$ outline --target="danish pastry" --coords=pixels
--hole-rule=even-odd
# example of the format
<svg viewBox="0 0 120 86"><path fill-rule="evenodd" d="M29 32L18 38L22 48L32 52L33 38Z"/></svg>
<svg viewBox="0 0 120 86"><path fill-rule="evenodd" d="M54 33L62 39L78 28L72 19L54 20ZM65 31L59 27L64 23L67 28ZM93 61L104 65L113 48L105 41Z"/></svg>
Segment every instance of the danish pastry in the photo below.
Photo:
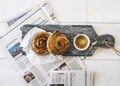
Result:
<svg viewBox="0 0 120 86"><path fill-rule="evenodd" d="M48 52L47 45L47 41L50 35L48 32L39 32L35 34L32 40L32 49L38 54L47 54Z"/></svg>
<svg viewBox="0 0 120 86"><path fill-rule="evenodd" d="M48 38L47 45L48 51L53 54L58 55L62 54L66 52L70 46L70 45L69 41L65 35L58 31L57 31L53 32L53 34Z"/></svg>

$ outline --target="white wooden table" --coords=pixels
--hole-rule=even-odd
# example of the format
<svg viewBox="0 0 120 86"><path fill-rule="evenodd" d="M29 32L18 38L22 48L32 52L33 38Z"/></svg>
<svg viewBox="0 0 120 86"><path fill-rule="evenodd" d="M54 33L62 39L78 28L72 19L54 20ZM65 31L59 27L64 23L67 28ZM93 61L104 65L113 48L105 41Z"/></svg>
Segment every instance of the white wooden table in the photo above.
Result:
<svg viewBox="0 0 120 86"><path fill-rule="evenodd" d="M62 25L63 24L88 24L93 25L93 26L98 34L99 35L109 33L107 34L112 34L115 38L116 39L116 43L115 46L120 49L120 5L120 0L48 0L48 1L51 5L58 18ZM94 86L120 86L120 67L119 69L120 63L120 56L118 56L110 49L106 49L98 48L92 57L88 57L86 61L88 69L95 72L94 81ZM29 8L35 4L39 3L38 2L34 0L6 0L2 1L2 0L0 2L0 19L1 21L6 18L7 18L12 15L16 15L18 13L22 12L22 10ZM24 85L18 76L16 72L15 73L9 64L10 63L6 60L8 59L1 59L0 62L0 86L24 86ZM68 22L70 23L65 23Z"/></svg>

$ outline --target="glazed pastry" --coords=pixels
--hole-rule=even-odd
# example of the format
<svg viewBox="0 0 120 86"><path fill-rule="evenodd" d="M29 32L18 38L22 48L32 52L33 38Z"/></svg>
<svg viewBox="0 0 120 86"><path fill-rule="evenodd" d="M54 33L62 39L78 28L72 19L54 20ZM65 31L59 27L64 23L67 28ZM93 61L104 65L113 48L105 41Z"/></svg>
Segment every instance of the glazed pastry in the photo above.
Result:
<svg viewBox="0 0 120 86"><path fill-rule="evenodd" d="M47 41L50 35L48 32L39 32L35 34L32 40L32 49L38 54L47 54L48 52L47 45Z"/></svg>
<svg viewBox="0 0 120 86"><path fill-rule="evenodd" d="M65 35L58 31L56 31L48 38L47 45L48 51L53 54L58 55L62 54L66 52L70 46L69 40L67 39Z"/></svg>

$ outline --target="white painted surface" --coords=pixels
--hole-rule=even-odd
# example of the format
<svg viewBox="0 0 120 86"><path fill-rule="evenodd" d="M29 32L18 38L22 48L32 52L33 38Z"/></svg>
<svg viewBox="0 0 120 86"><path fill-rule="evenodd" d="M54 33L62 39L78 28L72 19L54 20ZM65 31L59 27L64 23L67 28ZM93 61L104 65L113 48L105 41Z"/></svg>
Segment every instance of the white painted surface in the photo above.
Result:
<svg viewBox="0 0 120 86"><path fill-rule="evenodd" d="M87 1L88 0L73 0L75 1L71 0L48 0L48 1L51 5L58 18L60 22L86 22L87 20L87 3L86 5Z"/></svg>
<svg viewBox="0 0 120 86"><path fill-rule="evenodd" d="M114 36L116 40L116 48L117 46L120 50L120 23L119 25L120 19L120 14L119 10L120 8L119 3L120 1L118 0L87 0L48 0L54 8L54 10L60 22L72 22L70 23L63 23L66 24L92 24L96 31L99 35L107 33L114 35ZM98 48L92 57L88 58L86 62L87 64L88 69L95 72L94 82L94 86L120 86L120 68L119 70L120 62L120 57L119 57L111 50L109 50ZM33 5L33 4L37 3L37 1L31 0L20 1L18 0L1 0L0 3L0 18L1 20L6 18L12 15L16 14L20 12L26 8ZM0 58L0 86L24 86L24 85L20 79L17 74L10 66L7 60L6 59L2 60ZM102 23L95 23L98 22L104 22L104 24ZM81 23L74 23L76 22L83 22ZM93 23L87 23L89 22L95 22ZM6 2L7 4L9 6L6 6ZM14 10L9 10L9 8ZM22 6L25 5L27 6Z"/></svg>
<svg viewBox="0 0 120 86"><path fill-rule="evenodd" d="M94 85L92 86L120 86L120 69L119 68L120 64L120 60L87 60L86 62L87 64L87 68L92 71L95 72L94 75Z"/></svg>
<svg viewBox="0 0 120 86"><path fill-rule="evenodd" d="M88 0L88 21L91 22L112 22L116 23L119 22L120 24L120 9L119 11L120 5L120 0Z"/></svg>
<svg viewBox="0 0 120 86"><path fill-rule="evenodd" d="M24 84L18 75L11 67L7 59L0 59L0 86L26 86Z"/></svg>

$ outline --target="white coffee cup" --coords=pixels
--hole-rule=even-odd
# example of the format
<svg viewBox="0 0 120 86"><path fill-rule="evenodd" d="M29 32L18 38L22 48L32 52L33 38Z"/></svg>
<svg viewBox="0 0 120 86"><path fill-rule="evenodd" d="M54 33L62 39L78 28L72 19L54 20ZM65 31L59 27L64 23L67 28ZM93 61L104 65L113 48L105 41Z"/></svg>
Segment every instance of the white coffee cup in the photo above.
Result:
<svg viewBox="0 0 120 86"><path fill-rule="evenodd" d="M85 34L79 34L75 36L73 43L75 48L79 50L80 51L86 50L90 45L90 41L89 37Z"/></svg>

